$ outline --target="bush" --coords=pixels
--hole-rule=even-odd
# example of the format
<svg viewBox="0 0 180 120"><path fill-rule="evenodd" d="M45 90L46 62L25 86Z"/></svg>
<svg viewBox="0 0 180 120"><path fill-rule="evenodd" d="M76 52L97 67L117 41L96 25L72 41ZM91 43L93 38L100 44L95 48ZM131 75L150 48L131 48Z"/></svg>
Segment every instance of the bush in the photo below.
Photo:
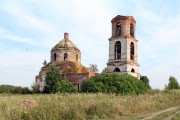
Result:
<svg viewBox="0 0 180 120"><path fill-rule="evenodd" d="M179 89L180 87L178 82L176 78L172 76L169 77L169 82L165 89L171 90L172 89Z"/></svg>
<svg viewBox="0 0 180 120"><path fill-rule="evenodd" d="M70 82L63 77L62 76L59 72L57 68L55 66L51 66L46 74L45 81L45 86L43 92L45 93L49 93L64 92L76 92L78 91L76 87Z"/></svg>
<svg viewBox="0 0 180 120"><path fill-rule="evenodd" d="M149 80L147 76L141 76L140 79L145 85L147 88L151 89L151 88L149 84Z"/></svg>
<svg viewBox="0 0 180 120"><path fill-rule="evenodd" d="M20 94L30 94L33 92L27 87L23 87L8 85L0 85L0 94L3 93L7 93Z"/></svg>
<svg viewBox="0 0 180 120"><path fill-rule="evenodd" d="M58 82L56 88L56 92L62 92L60 93L64 92L62 93L66 92L71 93L73 92L74 93L78 92L77 88L75 88L75 86L67 80L62 80Z"/></svg>
<svg viewBox="0 0 180 120"><path fill-rule="evenodd" d="M111 73L107 74L103 74L92 77L85 80L84 81L81 87L81 91L84 92L90 92L97 93L95 92L111 93L115 93L124 95L125 94L138 94L146 92L148 89L146 85L141 81L137 79L137 78L130 75L122 74L122 75L115 73Z"/></svg>
<svg viewBox="0 0 180 120"><path fill-rule="evenodd" d="M52 93L56 92L56 85L58 82L58 81L62 79L62 75L59 73L58 69L54 66L50 66L50 67L47 73L46 72L45 81L45 86L43 92L46 93Z"/></svg>

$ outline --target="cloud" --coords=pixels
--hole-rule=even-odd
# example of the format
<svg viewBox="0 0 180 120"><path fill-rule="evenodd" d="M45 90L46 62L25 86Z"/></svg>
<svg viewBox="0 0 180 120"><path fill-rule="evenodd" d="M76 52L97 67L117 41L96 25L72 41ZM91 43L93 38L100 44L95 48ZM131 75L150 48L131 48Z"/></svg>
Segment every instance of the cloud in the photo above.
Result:
<svg viewBox="0 0 180 120"><path fill-rule="evenodd" d="M12 3L8 2L3 2L3 4L1 4L1 10L2 10L13 17L13 18L19 26L29 28L27 27L32 28L38 30L40 31L38 32L42 32L47 34L54 33L52 34L56 33L56 31L52 26L51 24L46 21L42 19L39 18L41 17L34 16L27 8L23 7L23 5L17 3L11 2Z"/></svg>
<svg viewBox="0 0 180 120"><path fill-rule="evenodd" d="M26 43L29 44L36 45L36 43L34 43L32 39L19 36L15 35L14 35L11 33L10 33L7 31L0 28L0 38L13 41L18 42Z"/></svg>
<svg viewBox="0 0 180 120"><path fill-rule="evenodd" d="M23 0L11 1L12 2L2 0L0 7L0 15L10 16L11 20L0 20L0 41L3 40L5 44L1 44L0 53L2 57L0 61L1 72L5 74L0 74L1 83L12 83L16 84L21 83L24 85L29 85L34 80L34 76L38 73L41 66L41 63L44 59L49 60L50 52L46 52L63 38L63 32L69 32L71 41L75 43L77 47L81 50L82 58L82 63L87 66L93 63L97 64L100 70L100 71L105 67L108 60L108 55L109 43L108 38L111 37L111 19L118 14L125 15L133 15L137 22L137 37L139 41L138 45L139 51L138 53L140 68L142 75L147 75L150 79L151 85L155 88L163 88L165 83L168 81L168 76L173 75L179 79L180 79L178 66L180 58L179 37L179 32L180 27L179 23L180 17L178 14L173 12L173 18L171 12L168 11L174 7L161 1L156 5L152 2L140 0L131 0L123 1L115 0L111 1L101 0L98 1L94 0L78 0L74 1L72 0L66 1L52 0L54 1L33 0L21 1ZM35 45L37 52L18 51L18 46L15 46L3 54L4 46L8 47L10 42L6 44L5 40L32 45L32 50ZM5 55L8 51L9 56ZM162 7L157 6L162 4ZM178 6L176 10L179 11ZM3 80L4 78L7 82ZM30 82L25 82L26 80ZM15 76L17 77L10 77Z"/></svg>
<svg viewBox="0 0 180 120"><path fill-rule="evenodd" d="M42 68L42 63L45 59L49 61L49 58L46 57L49 56L48 53L40 52L34 52L28 51L30 52L24 51L18 51L14 49L11 50L6 50L6 52L2 52L1 50L0 54L3 56L0 61L0 82L2 84L9 84L21 86L26 86L30 87L35 79L35 75L37 75L40 69L41 66ZM8 52L8 56L7 54Z"/></svg>
<svg viewBox="0 0 180 120"><path fill-rule="evenodd" d="M150 82L153 88L159 88L163 89L164 85L168 83L169 76L172 75L176 77L180 82L180 77L178 73L178 62L180 58L180 54L179 53L180 49L178 46L180 42L179 39L180 39L179 32L180 26L178 22L179 18L179 14L171 18L167 14L163 14L169 9L159 9L159 14L156 10L152 9L152 5L149 9L146 5L140 4L142 5L137 5L138 12L137 10L138 15L140 20L136 20L141 22L143 23L139 23L139 27L143 27L138 31L139 37L139 59L141 67L140 66L141 73L142 75L146 75L150 78Z"/></svg>

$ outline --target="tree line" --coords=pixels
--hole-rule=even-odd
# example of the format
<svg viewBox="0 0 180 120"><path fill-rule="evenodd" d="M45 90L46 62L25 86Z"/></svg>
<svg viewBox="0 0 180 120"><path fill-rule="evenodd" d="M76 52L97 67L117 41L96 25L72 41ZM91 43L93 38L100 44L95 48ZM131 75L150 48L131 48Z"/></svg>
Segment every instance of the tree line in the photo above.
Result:
<svg viewBox="0 0 180 120"><path fill-rule="evenodd" d="M78 92L87 93L99 93L97 92L106 93L113 93L125 95L128 94L141 94L151 89L149 82L149 80L147 76L141 76L139 81L137 78L130 75L124 74L113 73L109 73L108 69L106 67L102 72L101 74L97 74L96 76L91 77L84 80L81 86L81 90ZM45 84L44 89L41 93L77 93L78 91L77 87L72 84L66 77L59 73L58 69L54 66L51 66L47 72L45 78ZM35 90L35 85L32 85L32 87L30 90L28 87L24 87L8 85L0 85L0 94L2 93L23 94L28 94L37 93L41 92ZM165 86L165 90L178 89L180 89L180 88L179 84L177 80L174 76L170 76L169 79L169 83ZM92 71L97 71L97 65L91 65Z"/></svg>

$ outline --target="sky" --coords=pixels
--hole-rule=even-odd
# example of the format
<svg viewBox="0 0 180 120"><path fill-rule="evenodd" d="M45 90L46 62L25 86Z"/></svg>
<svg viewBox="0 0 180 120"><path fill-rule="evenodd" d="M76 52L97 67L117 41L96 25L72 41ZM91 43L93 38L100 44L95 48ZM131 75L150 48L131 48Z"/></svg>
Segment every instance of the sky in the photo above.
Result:
<svg viewBox="0 0 180 120"><path fill-rule="evenodd" d="M35 80L35 76L39 74L40 69L44 60L50 61L50 49L54 46L64 37L64 32L68 32L70 39L81 51L81 61L83 65L88 67L91 64L97 64L100 73L102 71L108 61L109 38L111 37L111 19L118 15L133 16L136 20L136 34L138 41L138 61L140 65L140 74L145 75L149 78L151 87L155 89L163 89L166 83L168 85L169 76L174 76L180 84L180 22L180 0L101 0L0 0L0 84L7 84L26 87L24 86L30 87Z"/></svg>

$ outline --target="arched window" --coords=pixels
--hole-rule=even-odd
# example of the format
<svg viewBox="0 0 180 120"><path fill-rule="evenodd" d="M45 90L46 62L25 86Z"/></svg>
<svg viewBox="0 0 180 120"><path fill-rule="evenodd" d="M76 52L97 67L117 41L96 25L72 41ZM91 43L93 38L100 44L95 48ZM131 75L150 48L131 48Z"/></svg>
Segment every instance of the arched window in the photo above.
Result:
<svg viewBox="0 0 180 120"><path fill-rule="evenodd" d="M114 71L115 72L120 72L120 69L119 68L115 68Z"/></svg>
<svg viewBox="0 0 180 120"><path fill-rule="evenodd" d="M133 38L134 36L134 27L132 23L130 25L130 34Z"/></svg>
<svg viewBox="0 0 180 120"><path fill-rule="evenodd" d="M68 56L68 54L66 53L64 53L64 61L67 60Z"/></svg>
<svg viewBox="0 0 180 120"><path fill-rule="evenodd" d="M115 60L121 59L121 42L119 41L118 40L115 44Z"/></svg>
<svg viewBox="0 0 180 120"><path fill-rule="evenodd" d="M133 60L134 60L134 44L135 43L131 42L130 47L130 59Z"/></svg>
<svg viewBox="0 0 180 120"><path fill-rule="evenodd" d="M76 61L78 61L78 54L76 54Z"/></svg>
<svg viewBox="0 0 180 120"><path fill-rule="evenodd" d="M121 32L122 28L121 27L121 23L119 21L116 25L116 34L117 36L121 36Z"/></svg>
<svg viewBox="0 0 180 120"><path fill-rule="evenodd" d="M132 67L131 72L134 73L135 73L135 71Z"/></svg>
<svg viewBox="0 0 180 120"><path fill-rule="evenodd" d="M54 61L58 60L57 59L57 56L55 52L54 54Z"/></svg>

